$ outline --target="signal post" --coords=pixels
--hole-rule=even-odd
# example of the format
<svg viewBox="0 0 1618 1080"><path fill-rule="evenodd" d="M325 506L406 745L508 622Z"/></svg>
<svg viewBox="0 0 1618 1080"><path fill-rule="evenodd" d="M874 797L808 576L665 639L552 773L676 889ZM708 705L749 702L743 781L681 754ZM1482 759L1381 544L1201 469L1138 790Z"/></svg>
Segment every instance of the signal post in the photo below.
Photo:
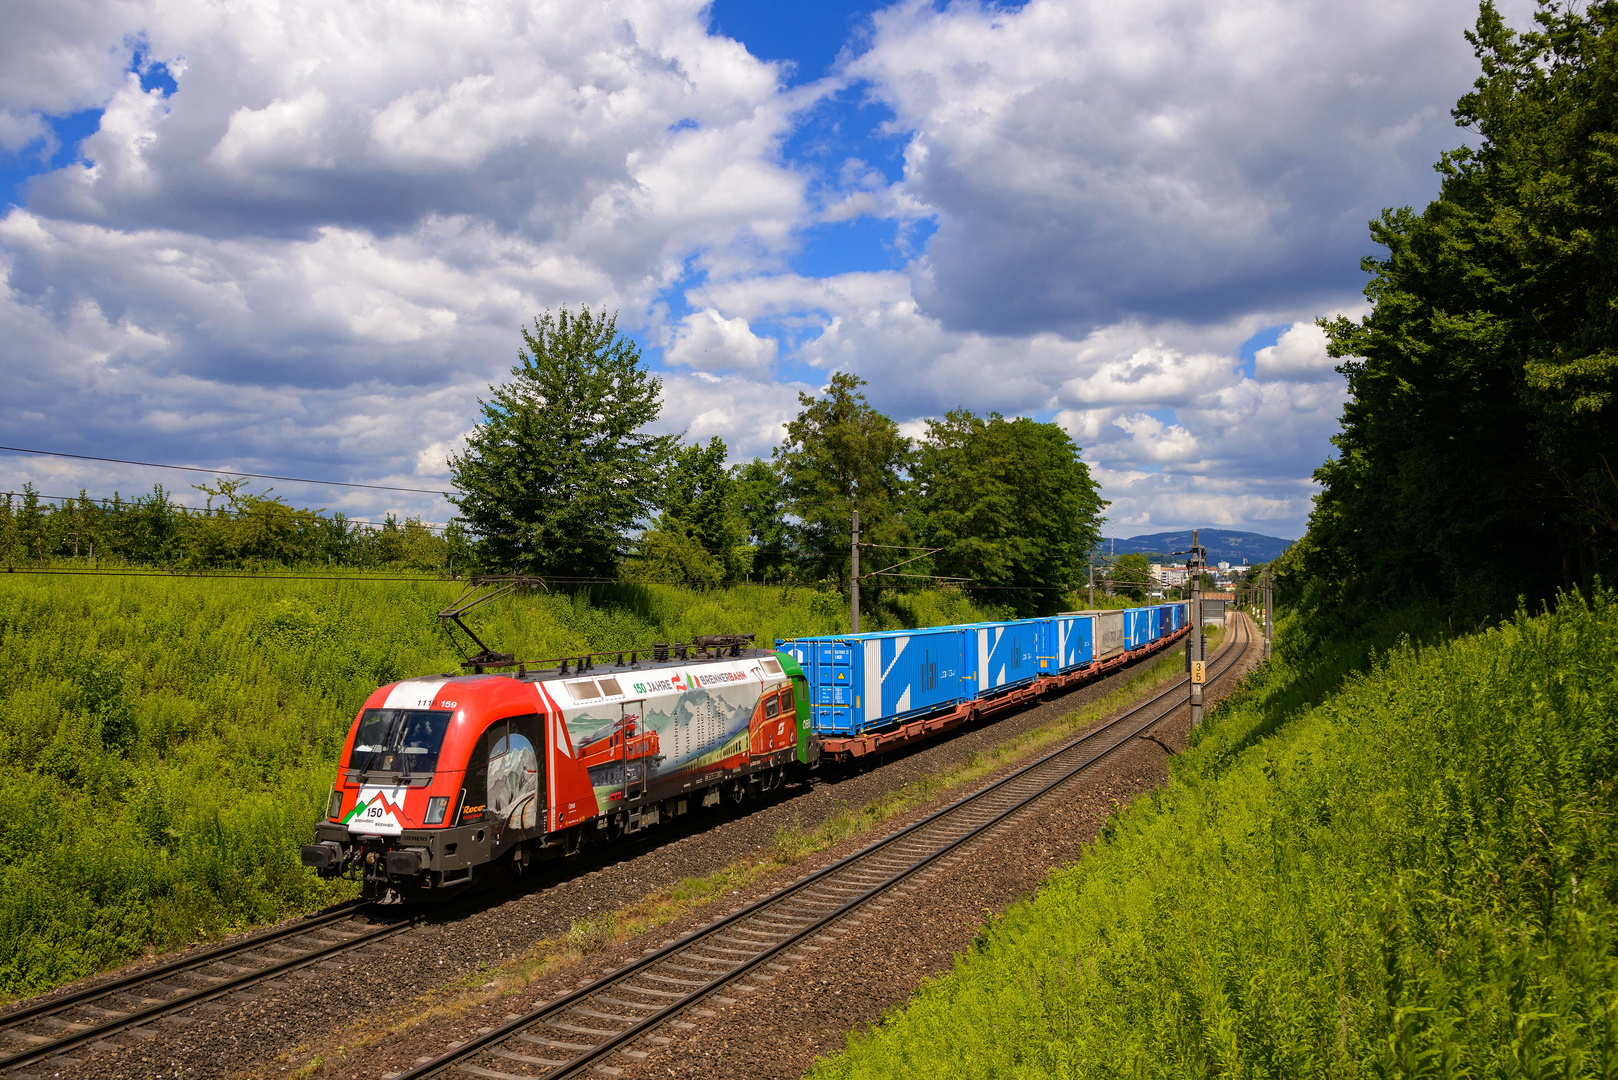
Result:
<svg viewBox="0 0 1618 1080"><path fill-rule="evenodd" d="M1262 658L1266 660L1270 659L1273 634L1273 596L1272 571L1270 567L1266 565L1264 580L1264 616Z"/></svg>
<svg viewBox="0 0 1618 1080"><path fill-rule="evenodd" d="M1187 572L1191 579L1191 634L1187 643L1188 655L1188 667L1191 674L1190 685L1190 701L1191 727L1200 726L1203 713L1203 689L1206 672L1205 644L1202 627L1203 617L1200 576L1205 563L1205 549L1200 546L1199 531L1193 530L1193 540L1187 561Z"/></svg>

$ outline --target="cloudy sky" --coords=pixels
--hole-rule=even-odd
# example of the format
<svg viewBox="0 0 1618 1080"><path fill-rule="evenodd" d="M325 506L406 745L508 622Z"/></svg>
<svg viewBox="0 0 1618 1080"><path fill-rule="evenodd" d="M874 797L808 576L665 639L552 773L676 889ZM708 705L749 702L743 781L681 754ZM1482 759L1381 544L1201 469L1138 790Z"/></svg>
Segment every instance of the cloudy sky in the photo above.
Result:
<svg viewBox="0 0 1618 1080"><path fill-rule="evenodd" d="M3 0L0 90L0 440L9 446L434 490L448 485L444 460L477 418L477 397L515 362L519 327L542 309L583 304L614 310L665 380L665 427L728 440L735 460L769 452L798 401L839 369L860 374L874 403L918 434L926 418L958 406L1055 420L1074 435L1111 500L1109 535L1206 525L1297 537L1345 395L1313 319L1361 309L1367 221L1383 207L1429 201L1438 152L1467 140L1448 112L1475 75L1469 2L1190 0L770 4L732 0L256 0ZM130 494L160 480L193 498L186 474L0 453L0 491L30 481L47 494ZM367 517L398 510L445 521L451 508L437 495L275 484L291 500Z"/></svg>

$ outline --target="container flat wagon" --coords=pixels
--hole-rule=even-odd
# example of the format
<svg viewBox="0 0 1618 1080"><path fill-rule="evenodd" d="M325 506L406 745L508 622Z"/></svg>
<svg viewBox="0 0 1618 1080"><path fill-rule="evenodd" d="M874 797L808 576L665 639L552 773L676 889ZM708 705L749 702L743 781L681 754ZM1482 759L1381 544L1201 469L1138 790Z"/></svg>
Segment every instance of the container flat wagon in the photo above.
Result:
<svg viewBox="0 0 1618 1080"><path fill-rule="evenodd" d="M1166 617L1153 607L1117 610L1070 612L1043 618L931 628L927 630L777 639L776 648L801 666L809 686L812 731L824 760L845 762L931 736L969 722L987 718L1045 694L1093 680L1166 646L1184 631L1163 629Z"/></svg>
<svg viewBox="0 0 1618 1080"><path fill-rule="evenodd" d="M425 898L518 873L530 864L560 858L707 806L743 802L829 761L847 761L1001 713L1045 694L1096 678L1162 647L1185 629L1131 646L1132 627L1145 636L1157 611L1137 611L1071 612L1043 618L776 642L778 651L741 647L751 636L726 635L625 653L565 658L500 673L482 671L485 660L468 661L473 674L417 677L379 687L364 700L341 751L324 819L300 853L303 864L323 877L348 876L361 884L362 896L387 902ZM1189 610L1179 604L1177 617L1189 624Z"/></svg>

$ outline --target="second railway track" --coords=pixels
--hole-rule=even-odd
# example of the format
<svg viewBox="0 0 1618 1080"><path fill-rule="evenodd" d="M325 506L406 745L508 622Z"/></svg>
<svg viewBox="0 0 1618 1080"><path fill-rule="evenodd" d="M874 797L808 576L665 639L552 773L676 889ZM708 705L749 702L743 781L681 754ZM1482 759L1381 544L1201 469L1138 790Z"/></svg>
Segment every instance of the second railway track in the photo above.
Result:
<svg viewBox="0 0 1618 1080"><path fill-rule="evenodd" d="M376 926L358 919L362 905L346 904L338 909L69 993L49 996L0 1016L0 1072L18 1076L14 1071L222 997L254 984L298 970L411 929L421 921L418 916Z"/></svg>
<svg viewBox="0 0 1618 1080"><path fill-rule="evenodd" d="M589 1070L609 1075L620 1071L608 1062L626 1064L645 1058L650 1051L634 1044L666 1042L653 1031L729 987L751 993L743 979L759 976L772 960L802 946L883 894L992 830L1116 751L1186 704L1183 678L1155 696L990 785L837 862L586 985L398 1075L397 1080L474 1076L492 1080L557 1080ZM1227 673L1243 656L1251 639L1245 619L1238 621L1242 636L1223 649L1209 682Z"/></svg>

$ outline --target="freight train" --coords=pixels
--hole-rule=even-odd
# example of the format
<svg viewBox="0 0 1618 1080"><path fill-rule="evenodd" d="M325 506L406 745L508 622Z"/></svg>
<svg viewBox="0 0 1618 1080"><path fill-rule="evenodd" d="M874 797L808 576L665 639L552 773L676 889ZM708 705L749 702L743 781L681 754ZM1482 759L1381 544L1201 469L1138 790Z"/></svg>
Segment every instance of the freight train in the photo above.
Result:
<svg viewBox="0 0 1618 1080"><path fill-rule="evenodd" d="M776 641L774 649L743 648L744 638L698 638L696 644L617 654L615 663L588 655L539 670L409 679L382 687L364 701L342 749L325 816L300 858L322 876L357 876L367 898L393 902L442 896L484 878L501 877L709 806L739 803L817 768L850 763L999 713L1056 689L1093 679L1177 640L1188 628L1190 604L1174 603L1121 610L1076 612L1034 619Z"/></svg>

